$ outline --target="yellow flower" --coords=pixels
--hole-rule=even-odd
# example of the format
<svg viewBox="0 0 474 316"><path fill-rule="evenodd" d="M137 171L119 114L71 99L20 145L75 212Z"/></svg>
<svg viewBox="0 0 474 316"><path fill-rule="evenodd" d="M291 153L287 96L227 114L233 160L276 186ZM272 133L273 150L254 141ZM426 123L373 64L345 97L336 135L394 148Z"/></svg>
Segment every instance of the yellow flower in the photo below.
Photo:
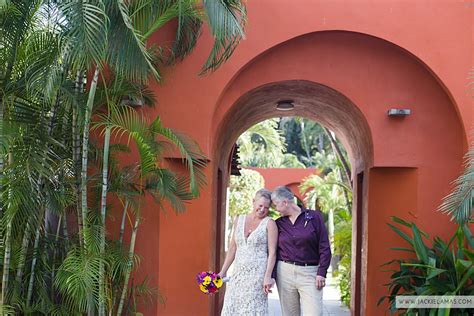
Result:
<svg viewBox="0 0 474 316"><path fill-rule="evenodd" d="M203 280L203 283L201 284L205 285L209 285L211 281L211 277L210 276L206 276Z"/></svg>
<svg viewBox="0 0 474 316"><path fill-rule="evenodd" d="M217 279L213 281L216 287L219 288L221 287L223 283L222 278L217 278Z"/></svg>
<svg viewBox="0 0 474 316"><path fill-rule="evenodd" d="M205 293L208 293L208 291L204 285L202 284L198 285L200 286L200 290Z"/></svg>

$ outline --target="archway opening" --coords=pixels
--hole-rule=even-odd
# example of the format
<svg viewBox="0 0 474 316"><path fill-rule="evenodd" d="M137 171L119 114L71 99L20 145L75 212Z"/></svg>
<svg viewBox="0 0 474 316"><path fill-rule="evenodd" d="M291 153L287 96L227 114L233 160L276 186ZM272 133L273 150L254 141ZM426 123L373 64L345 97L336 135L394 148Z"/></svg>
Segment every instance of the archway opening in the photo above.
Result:
<svg viewBox="0 0 474 316"><path fill-rule="evenodd" d="M363 199L367 195L365 174L372 164L373 154L372 137L366 120L356 105L348 98L339 92L325 85L303 80L291 80L267 84L254 89L246 93L239 98L227 113L218 129L218 138L215 144L216 176L217 174L216 225L217 241L213 259L216 266L221 266L225 255L223 241L225 237L225 214L227 197L225 188L229 180L232 149L238 137L251 126L267 119L276 117L297 116L318 122L323 126L334 132L337 137L347 150L352 170L351 178L353 185L354 198L352 209L353 218L352 225L352 297L351 306L354 311L358 311L364 295L365 274L366 266L365 257L363 253L366 231L366 218L363 214L368 205ZM214 312L217 313L222 303L222 295L214 303ZM278 108L281 104L290 102L293 106L285 112Z"/></svg>
<svg viewBox="0 0 474 316"><path fill-rule="evenodd" d="M243 230L234 226L244 218L253 219L253 205L252 201L256 192L262 188L273 189L278 186L287 186L295 195L297 205L303 209L318 210L322 212L326 229L328 233L332 256L332 260L327 272L323 301L323 308L327 314L349 315L351 274L352 192L351 170L344 147L335 137L333 133L316 122L299 117L279 117L259 122L240 135L232 154L231 173L227 189L228 200L226 213L225 246L227 257L232 240L241 248ZM270 315L281 315L278 288L274 287L272 292L268 296ZM272 207L268 215L275 221L281 215ZM233 264L227 272L228 277L234 274ZM286 100L287 107L293 107L292 103ZM236 256L234 263L240 259Z"/></svg>

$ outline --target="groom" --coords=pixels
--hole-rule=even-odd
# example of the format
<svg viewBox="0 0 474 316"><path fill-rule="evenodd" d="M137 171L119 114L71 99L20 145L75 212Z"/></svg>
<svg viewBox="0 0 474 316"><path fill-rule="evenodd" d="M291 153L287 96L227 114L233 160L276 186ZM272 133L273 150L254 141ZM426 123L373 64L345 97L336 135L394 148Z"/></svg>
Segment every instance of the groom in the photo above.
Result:
<svg viewBox="0 0 474 316"><path fill-rule="evenodd" d="M282 217L276 220L278 231L277 261L276 278L282 312L283 316L305 315L318 316L322 315L323 307L322 301L326 275L331 259L331 253L328 235L321 212L302 208L295 204L295 197L291 190L283 185L274 189L272 193L272 202Z"/></svg>

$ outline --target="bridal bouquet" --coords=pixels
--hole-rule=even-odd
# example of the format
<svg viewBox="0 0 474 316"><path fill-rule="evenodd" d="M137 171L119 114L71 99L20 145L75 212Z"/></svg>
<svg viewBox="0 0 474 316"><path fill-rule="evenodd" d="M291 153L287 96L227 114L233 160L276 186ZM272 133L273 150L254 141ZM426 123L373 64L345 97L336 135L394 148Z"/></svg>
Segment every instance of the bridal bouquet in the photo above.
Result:
<svg viewBox="0 0 474 316"><path fill-rule="evenodd" d="M199 285L199 287L202 292L206 294L212 294L218 292L219 288L222 287L223 282L227 280L224 280L216 273L209 271L207 272L205 271L200 273L197 276L197 281Z"/></svg>

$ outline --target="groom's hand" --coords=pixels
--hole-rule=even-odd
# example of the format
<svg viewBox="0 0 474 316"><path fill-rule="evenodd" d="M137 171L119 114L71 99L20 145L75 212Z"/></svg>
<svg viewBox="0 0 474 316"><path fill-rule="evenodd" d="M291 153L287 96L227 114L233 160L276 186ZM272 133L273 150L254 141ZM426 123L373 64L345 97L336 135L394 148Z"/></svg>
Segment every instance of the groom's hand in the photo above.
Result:
<svg viewBox="0 0 474 316"><path fill-rule="evenodd" d="M325 282L326 282L324 277L317 275L316 280L317 289L320 290L325 286Z"/></svg>

